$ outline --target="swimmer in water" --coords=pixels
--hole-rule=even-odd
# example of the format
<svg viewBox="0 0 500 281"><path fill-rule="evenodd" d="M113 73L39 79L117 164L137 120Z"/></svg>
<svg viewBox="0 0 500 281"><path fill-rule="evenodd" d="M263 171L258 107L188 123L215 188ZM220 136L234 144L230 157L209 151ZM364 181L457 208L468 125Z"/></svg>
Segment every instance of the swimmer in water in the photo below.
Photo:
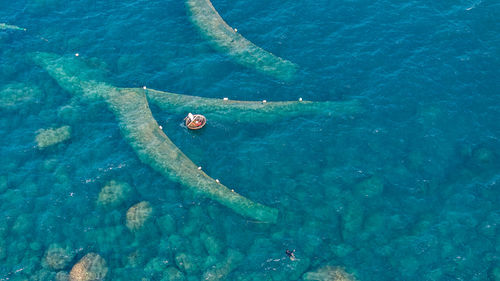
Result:
<svg viewBox="0 0 500 281"><path fill-rule="evenodd" d="M286 249L286 254L290 259L290 260L294 261L296 259L294 254L295 250L295 249L292 251L291 251L288 249Z"/></svg>

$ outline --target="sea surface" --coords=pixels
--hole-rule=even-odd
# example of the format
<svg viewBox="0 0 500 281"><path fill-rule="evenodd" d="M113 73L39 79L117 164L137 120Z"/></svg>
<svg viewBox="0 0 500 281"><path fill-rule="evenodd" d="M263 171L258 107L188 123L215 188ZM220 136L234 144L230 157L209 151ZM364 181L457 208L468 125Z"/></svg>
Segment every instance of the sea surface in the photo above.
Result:
<svg viewBox="0 0 500 281"><path fill-rule="evenodd" d="M217 0L211 1L226 22L253 43L300 66L296 78L286 83L235 63L229 56L216 50L192 23L184 0L18 0L0 0L0 22L27 29L0 31L0 280L66 280L71 269L87 253L96 253L106 261L107 280L209 280L299 280L325 266L340 267L360 280L500 280L500 2L489 0L428 1L362 0L357 1ZM199 132L188 131L183 125L184 114L172 114L151 106L154 116L170 139L209 175L248 198L280 210L277 224L260 223L239 215L216 202L190 193L184 186L166 178L141 161L121 133L115 117L103 103L83 101L61 88L43 69L32 62L29 54L40 51L90 60L107 75L104 82L120 87L143 87L202 97L276 101L287 100L339 101L358 100L364 111L346 115L310 114L269 123L210 122ZM153 214L139 232L126 227L127 209L143 200L149 202ZM37 145L36 136L44 129L70 126L70 138L43 149ZM112 183L131 188L116 206L104 208L97 202L102 189ZM296 261L289 260L284 250L295 250Z"/></svg>

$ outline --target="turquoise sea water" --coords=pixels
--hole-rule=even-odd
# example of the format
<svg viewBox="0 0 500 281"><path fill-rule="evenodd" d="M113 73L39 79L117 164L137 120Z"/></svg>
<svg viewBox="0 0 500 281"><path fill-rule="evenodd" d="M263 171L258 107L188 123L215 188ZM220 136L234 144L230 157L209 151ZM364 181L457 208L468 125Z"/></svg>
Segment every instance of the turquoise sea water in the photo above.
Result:
<svg viewBox="0 0 500 281"><path fill-rule="evenodd" d="M241 256L224 278L228 280L301 280L303 274L328 265L341 267L361 280L500 280L500 105L500 5L494 1L439 1L435 2L359 1L239 1L215 0L211 2L226 22L255 44L301 66L295 80L284 83L234 63L229 57L213 48L191 23L184 1L132 0L116 1L0 0L0 22L22 27L28 30L0 30L0 280L61 280L86 253L96 252L107 261L107 280L173 280L173 271L187 280L204 280L211 269L221 267L236 250ZM37 50L62 55L78 54L103 72L107 83L122 87L143 87L205 97L271 101L304 99L318 101L360 100L364 112L340 116L307 115L269 124L212 121L201 132L188 132L182 125L183 115L167 113L151 105L155 117L171 140L209 175L253 200L280 210L277 224L264 224L242 217L213 201L194 195L142 163L120 132L116 118L102 102L80 100L61 88L45 71L30 60L28 54ZM129 184L132 190L120 205L107 209L97 205L99 192L111 181ZM126 212L132 205L148 200L154 212L142 231L132 232L126 227ZM66 126L71 126L71 139L40 150L35 140L38 130ZM69 257L58 270L47 265L47 252L54 243L67 250ZM298 261L289 261L284 250L295 249Z"/></svg>

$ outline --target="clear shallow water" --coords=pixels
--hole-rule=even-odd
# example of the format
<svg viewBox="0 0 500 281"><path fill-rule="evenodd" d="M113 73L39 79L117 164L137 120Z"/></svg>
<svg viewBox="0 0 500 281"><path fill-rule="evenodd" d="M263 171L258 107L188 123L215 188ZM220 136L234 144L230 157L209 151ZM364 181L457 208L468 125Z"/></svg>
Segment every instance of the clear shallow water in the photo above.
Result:
<svg viewBox="0 0 500 281"><path fill-rule="evenodd" d="M108 280L161 280L166 273L151 266L156 258L175 268L175 256L182 252L196 256L199 269L185 276L197 281L208 268L208 256L201 233L209 233L223 248L214 263L221 263L228 249L239 250L245 257L226 279L231 280L291 280L302 276L292 270L283 252L288 248L296 249L297 258L310 261L305 272L328 264L342 266L362 280L497 280L499 276L499 235L500 126L497 120L499 111L499 5L491 1L442 2L438 3L254 1L212 1L224 19L252 42L301 66L297 80L285 84L233 63L228 57L213 50L189 20L184 1L0 1L0 22L26 27L29 31L0 31L0 80L2 89L22 89L21 99L2 98L0 113L0 210L0 279L54 280L53 272L40 264L50 244L68 245L75 257L61 270L67 272L85 253L96 252L106 259L109 269ZM107 69L107 82L126 87L147 87L191 95L259 100L284 100L289 99L328 100L359 99L367 110L361 115L339 117L309 116L288 121L286 130L282 124L243 124L214 122L198 133L187 132L180 126L183 117L153 108L153 113L168 135L195 163L199 163L208 174L253 200L278 208L281 216L275 226L254 223L209 200L193 197L177 184L166 179L142 163L121 135L114 117L102 103L81 102L63 90L44 72L27 58L27 52L44 51L95 58L96 67ZM133 193L121 206L107 210L95 206L100 189L113 179L132 185ZM153 208L153 222L142 234L133 234L125 226L126 209L139 201L149 201ZM35 136L38 129L71 125L71 140L43 150L36 149ZM168 214L175 222L174 230L165 231L161 218ZM368 179L373 179L368 188L361 184Z"/></svg>

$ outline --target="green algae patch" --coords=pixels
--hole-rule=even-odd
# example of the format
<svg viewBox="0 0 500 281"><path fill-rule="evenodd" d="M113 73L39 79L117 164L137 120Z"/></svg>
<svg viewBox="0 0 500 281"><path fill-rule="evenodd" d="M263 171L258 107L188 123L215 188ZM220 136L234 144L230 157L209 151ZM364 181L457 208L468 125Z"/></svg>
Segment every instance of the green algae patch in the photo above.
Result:
<svg viewBox="0 0 500 281"><path fill-rule="evenodd" d="M209 0L187 0L187 6L190 12L192 22L197 26L200 31L212 44L214 48L221 52L226 54L236 62L244 66L255 69L259 72L284 81L288 81L292 80L296 73L298 68L297 64L281 58L259 47L244 37L226 23L213 6Z"/></svg>
<svg viewBox="0 0 500 281"><path fill-rule="evenodd" d="M105 185L101 190L98 196L97 205L105 207L116 207L123 203L126 199L127 200L132 192L132 187L126 183L116 181L112 180Z"/></svg>
<svg viewBox="0 0 500 281"><path fill-rule="evenodd" d="M132 231L136 231L141 229L151 217L153 210L149 202L144 201L134 205L128 209L126 216L126 226Z"/></svg>
<svg viewBox="0 0 500 281"><path fill-rule="evenodd" d="M69 246L64 247L58 244L51 244L47 250L43 259L42 264L43 267L47 267L55 270L59 270L65 268L74 257L74 253Z"/></svg>
<svg viewBox="0 0 500 281"><path fill-rule="evenodd" d="M22 107L39 101L43 94L41 90L37 87L31 86L21 83L13 83L5 86L0 90L0 109L18 109Z"/></svg>
<svg viewBox="0 0 500 281"><path fill-rule="evenodd" d="M95 253L89 253L82 258L79 262L74 265L70 272L70 281L93 281L104 280L107 274L108 268L105 260L99 255Z"/></svg>
<svg viewBox="0 0 500 281"><path fill-rule="evenodd" d="M37 143L37 146L41 149L63 142L67 140L71 137L71 126L61 126L63 127L56 128L42 129L37 132L35 139Z"/></svg>
<svg viewBox="0 0 500 281"><path fill-rule="evenodd" d="M46 70L58 83L62 87L75 95L93 99L100 99L106 102L118 121L121 132L138 156L140 160L168 178L180 183L194 192L218 202L243 216L265 222L276 223L278 214L277 210L252 201L235 192L209 176L189 159L165 134L159 127L150 110L145 94L135 90L117 88L110 85L92 80L85 80L91 70L87 72L88 67L78 58L67 58L45 53L39 53L32 56L35 62Z"/></svg>
<svg viewBox="0 0 500 281"><path fill-rule="evenodd" d="M215 281L218 280L225 280L232 270L234 270L244 258L244 255L237 250L229 249L226 258L222 261L213 266L208 270L203 273L203 280Z"/></svg>
<svg viewBox="0 0 500 281"><path fill-rule="evenodd" d="M185 281L186 279L183 273L173 266L169 266L165 271L164 273L164 277L160 280L163 281Z"/></svg>
<svg viewBox="0 0 500 281"><path fill-rule="evenodd" d="M344 268L336 266L328 266L328 265L318 269L314 271L308 272L303 275L303 279L309 281L356 281L357 279L352 275L346 272Z"/></svg>

